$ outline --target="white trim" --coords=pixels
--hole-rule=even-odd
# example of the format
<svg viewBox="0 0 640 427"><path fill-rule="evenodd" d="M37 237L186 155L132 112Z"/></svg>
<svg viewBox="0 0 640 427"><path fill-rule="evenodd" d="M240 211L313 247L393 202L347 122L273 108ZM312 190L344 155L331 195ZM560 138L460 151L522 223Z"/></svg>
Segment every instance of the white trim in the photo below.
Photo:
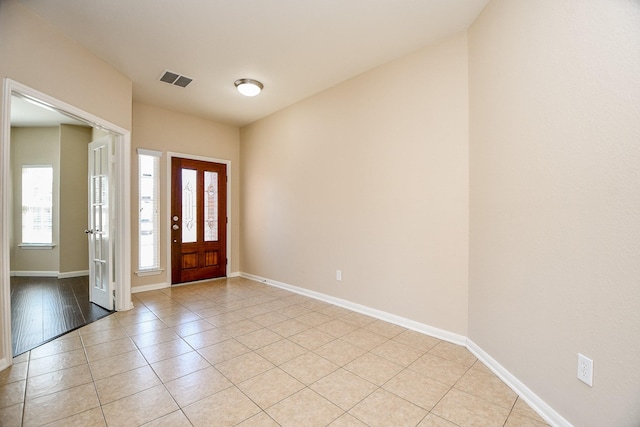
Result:
<svg viewBox="0 0 640 427"><path fill-rule="evenodd" d="M165 270L160 268L161 269L156 269L142 270L136 271L135 274L140 277L158 275L162 274Z"/></svg>
<svg viewBox="0 0 640 427"><path fill-rule="evenodd" d="M116 290L115 311L125 311L133 308L131 300L131 196L131 134L128 130L114 137L116 161L113 170L116 180L116 192L117 196L114 207L117 220L115 226L116 241L117 247L113 259L116 265L114 281Z"/></svg>
<svg viewBox="0 0 640 427"><path fill-rule="evenodd" d="M89 274L89 270L83 270L81 271L72 271L68 272L58 273L58 278L62 279L66 278L70 278L88 276Z"/></svg>
<svg viewBox="0 0 640 427"><path fill-rule="evenodd" d="M5 369L11 365L11 364L7 362L7 358L0 358L0 371L4 370Z"/></svg>
<svg viewBox="0 0 640 427"><path fill-rule="evenodd" d="M161 256L162 234L161 217L160 213L161 209L161 173L160 168L161 152L143 149L138 148L137 151L137 198L138 212L137 219L137 229L138 244L136 249L137 255L137 269L136 274L140 277L148 275L159 274L164 270L161 267ZM145 212L144 217L148 217L151 213L150 223L145 225L151 225L151 238L152 244L151 248L142 242L147 239L142 237L143 222L143 212L146 205L151 201L151 212ZM150 175L144 175L149 170L143 171L143 164L146 164L149 159L153 163L145 167L151 166L152 171ZM150 264L146 258L149 255L152 256ZM152 188L151 194L147 193L149 189L149 183ZM151 196L150 200L142 200L146 196ZM152 182L145 182L149 176ZM142 265L144 259L145 264Z"/></svg>
<svg viewBox="0 0 640 427"><path fill-rule="evenodd" d="M7 191L11 182L10 175L11 168L10 163L10 119L11 97L11 85L9 80L5 78L3 86L2 113L0 124L0 238L0 308L3 326L0 332L1 346L4 352L0 356L3 368L12 365L12 353L10 295L10 237L12 228L10 222L10 209L11 203L9 197L12 191Z"/></svg>
<svg viewBox="0 0 640 427"><path fill-rule="evenodd" d="M83 270L81 271L62 272L52 271L11 271L10 274L11 277L55 277L59 279L71 278L78 277L89 276L89 270Z"/></svg>
<svg viewBox="0 0 640 427"><path fill-rule="evenodd" d="M466 348L482 362L497 376L520 397L537 413L547 422L553 426L566 427L572 427L572 424L564 418L512 374L470 339L467 339Z"/></svg>
<svg viewBox="0 0 640 427"><path fill-rule="evenodd" d="M136 293L156 290L168 288L172 285L166 282L162 283L152 284L147 285L143 285L139 286L131 287L131 292L132 294Z"/></svg>
<svg viewBox="0 0 640 427"><path fill-rule="evenodd" d="M147 149L141 148L137 148L137 154L140 155L146 155L150 156L159 157L161 158L163 153L160 151Z"/></svg>
<svg viewBox="0 0 640 427"><path fill-rule="evenodd" d="M373 317L394 324L465 347L493 372L547 422L554 426L563 427L573 427L570 423L554 410L494 359L471 340L464 336L440 329L392 314L318 292L243 272L239 276L268 285L284 289Z"/></svg>
<svg viewBox="0 0 640 427"><path fill-rule="evenodd" d="M145 285L136 286L131 288L132 294L142 292L164 289L169 288L173 286L182 286L213 281L218 280L223 280L227 278L238 277L242 274L238 272L233 272L226 277L207 279L199 281L189 282L173 285L170 284L170 282Z"/></svg>
<svg viewBox="0 0 640 427"><path fill-rule="evenodd" d="M56 245L51 243L45 243L47 244L40 243L36 244L32 243L22 243L17 246L24 250L49 250L53 249Z"/></svg>
<svg viewBox="0 0 640 427"><path fill-rule="evenodd" d="M11 271L9 276L18 277L51 277L58 278L60 272L54 271Z"/></svg>
<svg viewBox="0 0 640 427"><path fill-rule="evenodd" d="M171 172L172 157L178 157L187 159L204 161L208 162L226 164L227 186L226 190L227 198L227 216L226 239L226 253L227 263L225 273L226 277L230 277L230 269L232 264L231 247L232 205L231 192L232 170L232 164L231 160L221 159L167 151L167 183L166 188L167 193L166 202L167 211L166 222L166 230L171 230L171 181L172 177ZM166 237L167 269L167 281L170 285L172 280L171 261L171 236L168 232Z"/></svg>
<svg viewBox="0 0 640 427"><path fill-rule="evenodd" d="M457 334L415 321L399 316L342 299L314 291L265 278L242 272L239 276L268 285L280 288L348 309L363 314L425 334L446 341L459 345L465 345L467 341L467 337Z"/></svg>
<svg viewBox="0 0 640 427"><path fill-rule="evenodd" d="M12 354L11 332L9 239L11 227L9 223L9 200L10 142L10 122L11 98L14 93L37 102L50 108L58 110L87 123L93 127L104 130L114 135L116 158L115 174L118 178L116 185L117 202L115 207L116 220L113 226L116 245L115 256L116 270L113 285L116 291L116 310L127 310L132 308L130 294L131 266L131 244L130 231L131 227L130 192L130 171L131 131L126 129L48 95L8 78L4 78L2 98L2 115L0 119L0 258L0 309L3 324L0 333L3 352L0 356L6 359L9 366L12 362L12 358L6 356Z"/></svg>

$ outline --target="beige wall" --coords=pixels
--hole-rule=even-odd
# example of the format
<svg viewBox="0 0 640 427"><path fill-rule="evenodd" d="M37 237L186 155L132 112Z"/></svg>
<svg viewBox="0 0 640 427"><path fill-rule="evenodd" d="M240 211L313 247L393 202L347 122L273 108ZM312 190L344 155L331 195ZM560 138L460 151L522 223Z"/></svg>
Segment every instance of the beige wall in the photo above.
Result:
<svg viewBox="0 0 640 427"><path fill-rule="evenodd" d="M251 273L341 298L467 336L574 425L633 425L640 417L638 399L640 375L634 368L640 349L640 261L640 173L639 53L640 7L635 0L540 0L493 0L469 31L469 38L461 34L364 74L242 129L239 137L237 129L139 103L131 107L131 81L11 0L0 1L0 77L9 77L132 131L132 268L137 267L137 147L165 151L161 164L161 222L166 222L166 150L232 160L232 270ZM576 379L576 356L579 351L595 360L594 388L589 388ZM167 276L134 277L132 286L168 282ZM167 254L163 243L160 263L166 268ZM343 282L335 282L335 269L343 270Z"/></svg>
<svg viewBox="0 0 640 427"><path fill-rule="evenodd" d="M241 259L244 272L264 277L337 297L463 335L467 333L468 175L468 149L467 46L466 35L461 34L355 78L241 129L242 174L241 179L242 214ZM343 271L343 282L335 281L337 269Z"/></svg>
<svg viewBox="0 0 640 427"><path fill-rule="evenodd" d="M0 78L8 77L126 129L131 129L131 114L132 84L129 79L105 62L64 35L14 0L1 0L0 6Z"/></svg>
<svg viewBox="0 0 640 427"><path fill-rule="evenodd" d="M14 0L1 0L0 8L0 78L10 78L90 113L126 129L131 129L131 113L132 85L131 81L108 64L72 41ZM0 336L0 361L7 356L3 345L5 337ZM8 266L0 263L0 274L8 274ZM0 301L5 298L8 293L0 294ZM8 215L5 209L1 215ZM4 329L0 327L0 335Z"/></svg>
<svg viewBox="0 0 640 427"><path fill-rule="evenodd" d="M11 271L63 273L88 271L88 246L86 236L83 232L87 222L87 147L91 137L91 128L69 125L62 125L58 127L14 127L11 131L11 148L14 190L13 195L13 235L10 255ZM52 249L25 249L18 246L21 242L21 171L23 165L45 165L50 163L54 168L54 212L53 241L56 246Z"/></svg>
<svg viewBox="0 0 640 427"><path fill-rule="evenodd" d="M635 369L640 353L640 5L637 1L519 0L493 0L469 31L470 105L470 263L469 337L575 426L636 426L640 418L640 371ZM576 379L578 351L595 360L593 389Z"/></svg>
<svg viewBox="0 0 640 427"><path fill-rule="evenodd" d="M10 263L11 271L48 272L58 272L59 262L59 196L60 154L59 127L26 128L11 128L11 157L13 181L13 234ZM53 169L53 229L52 238L55 246L50 249L27 249L18 247L21 243L22 217L21 209L22 203L22 167L26 165L51 165Z"/></svg>
<svg viewBox="0 0 640 427"><path fill-rule="evenodd" d="M89 267L88 240L83 231L88 225L88 144L92 139L92 128L62 124L60 128L60 215L59 219L60 235L60 250L59 272L64 273L88 271Z"/></svg>
<svg viewBox="0 0 640 427"><path fill-rule="evenodd" d="M166 227L168 215L167 208L167 151L190 155L201 156L231 161L231 206L229 210L231 217L231 252L230 256L231 272L238 272L240 264L239 241L240 232L239 221L240 198L239 193L240 161L238 128L143 104L134 103L133 107L131 204L132 210L131 222L132 226L132 270L136 272L138 264L138 190L137 148L156 150L163 152L160 162L160 186L161 268L165 270L161 275L139 277L133 272L132 287L151 284L170 283L170 278L166 274L167 264L171 262L168 257Z"/></svg>

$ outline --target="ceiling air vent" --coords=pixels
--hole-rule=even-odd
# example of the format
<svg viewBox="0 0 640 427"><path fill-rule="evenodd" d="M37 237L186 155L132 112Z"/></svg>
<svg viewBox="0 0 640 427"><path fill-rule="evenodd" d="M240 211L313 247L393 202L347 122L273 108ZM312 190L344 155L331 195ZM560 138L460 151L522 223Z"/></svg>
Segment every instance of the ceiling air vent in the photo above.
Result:
<svg viewBox="0 0 640 427"><path fill-rule="evenodd" d="M159 80L163 82L178 86L183 87L183 88L190 84L193 80L192 78L181 75L177 73L165 70L161 76L160 76Z"/></svg>

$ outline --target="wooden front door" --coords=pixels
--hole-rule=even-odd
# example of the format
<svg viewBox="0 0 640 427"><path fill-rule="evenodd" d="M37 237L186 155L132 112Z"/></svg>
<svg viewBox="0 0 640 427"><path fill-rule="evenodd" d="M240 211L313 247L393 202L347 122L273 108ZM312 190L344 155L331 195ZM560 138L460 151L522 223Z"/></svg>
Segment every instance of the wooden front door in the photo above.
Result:
<svg viewBox="0 0 640 427"><path fill-rule="evenodd" d="M172 162L172 208L171 215L172 265L172 283L174 284L226 276L227 257L226 252L226 227L227 221L226 190L227 184L226 164L173 157Z"/></svg>

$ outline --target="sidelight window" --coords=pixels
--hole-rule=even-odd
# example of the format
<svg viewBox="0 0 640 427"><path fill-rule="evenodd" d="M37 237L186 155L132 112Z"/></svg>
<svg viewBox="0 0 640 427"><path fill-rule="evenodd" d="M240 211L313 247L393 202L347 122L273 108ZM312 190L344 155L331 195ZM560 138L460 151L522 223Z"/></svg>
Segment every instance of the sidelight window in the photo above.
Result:
<svg viewBox="0 0 640 427"><path fill-rule="evenodd" d="M146 272L160 270L160 237L159 214L159 162L161 154L160 152L150 150L138 149L138 170L139 192L139 263L138 268L140 272Z"/></svg>

